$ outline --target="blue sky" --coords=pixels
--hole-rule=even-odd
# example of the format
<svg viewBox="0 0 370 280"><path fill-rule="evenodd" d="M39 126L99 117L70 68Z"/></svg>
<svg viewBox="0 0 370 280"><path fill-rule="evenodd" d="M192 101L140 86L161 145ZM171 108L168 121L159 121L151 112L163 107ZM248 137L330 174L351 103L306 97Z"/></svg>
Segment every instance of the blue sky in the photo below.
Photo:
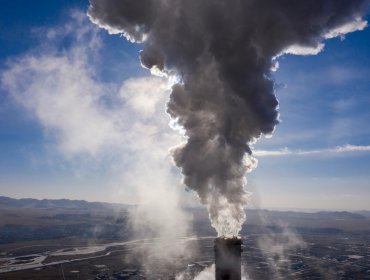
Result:
<svg viewBox="0 0 370 280"><path fill-rule="evenodd" d="M178 203L194 203L192 195L184 191L179 173L172 165L167 150L182 141L181 136L169 128L165 107L168 89L163 79L151 77L149 72L141 68L138 56L140 45L135 45L116 35L112 36L90 23L85 14L88 1L26 1L21 5L9 1L2 3L0 14L0 194L13 197L66 198L132 203L143 201L142 192L158 194L165 192L177 197ZM277 85L276 93L280 102L281 121L272 138L262 139L253 146L258 160L258 167L248 175L248 189L253 192L252 206L279 208L340 209L370 209L370 106L370 29L348 34L344 40L336 38L327 41L323 52L313 56L300 56L286 55L279 58L279 68L273 75Z"/></svg>

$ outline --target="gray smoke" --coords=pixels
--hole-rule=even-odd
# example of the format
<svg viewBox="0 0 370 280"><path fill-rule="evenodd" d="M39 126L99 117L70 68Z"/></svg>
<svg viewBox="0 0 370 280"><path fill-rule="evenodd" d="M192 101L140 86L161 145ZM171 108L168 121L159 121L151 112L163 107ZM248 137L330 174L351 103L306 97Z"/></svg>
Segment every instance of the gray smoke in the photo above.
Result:
<svg viewBox="0 0 370 280"><path fill-rule="evenodd" d="M131 41L144 44L140 56L142 65L155 73L167 76L171 80L175 80L167 107L167 111L176 124L185 130L186 143L173 149L174 162L181 169L186 187L196 191L202 203L208 207L212 223L220 235L230 236L237 235L245 219L244 209L249 195L245 190L245 172L251 170L256 164L249 145L263 135L271 135L278 122L278 102L274 94L274 83L271 77L271 72L276 66L276 58L284 53L299 54L315 54L322 50L324 40L362 29L367 25L362 19L370 0L163 0L91 0L88 14L91 20L111 33L122 34Z"/></svg>

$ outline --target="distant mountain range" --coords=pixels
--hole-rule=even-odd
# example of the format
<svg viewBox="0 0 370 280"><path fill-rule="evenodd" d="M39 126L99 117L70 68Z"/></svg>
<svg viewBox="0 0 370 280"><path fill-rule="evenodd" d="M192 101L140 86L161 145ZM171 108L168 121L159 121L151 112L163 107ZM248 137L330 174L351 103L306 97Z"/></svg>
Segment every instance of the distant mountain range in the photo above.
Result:
<svg viewBox="0 0 370 280"><path fill-rule="evenodd" d="M28 241L68 238L76 238L104 240L128 240L134 236L130 219L135 216L135 206L97 202L90 202L82 200L56 199L17 199L0 196L0 244ZM276 211L261 209L247 209L247 223L243 224L242 235L255 234L268 234L272 231L277 232L282 231L283 225L289 226L301 234L319 234L325 236L332 234L361 234L367 237L370 233L370 211L357 212L339 211L312 212L284 211ZM216 234L209 220L207 210L201 207L184 209L189 215L189 225L197 236L212 236ZM152 237L150 231L143 233L143 238Z"/></svg>
<svg viewBox="0 0 370 280"><path fill-rule="evenodd" d="M0 209L5 208L33 208L44 209L53 208L76 209L99 209L110 208L123 207L127 207L127 205L98 202L90 202L83 200L56 199L41 199L43 200L29 198L19 199L9 198L11 197L0 196Z"/></svg>
<svg viewBox="0 0 370 280"><path fill-rule="evenodd" d="M91 202L83 200L57 199L36 199L28 198L18 199L2 196L0 196L0 209L7 208L26 208L47 209L52 208L75 209L87 209L85 210L100 209L125 208L133 207L132 205L128 205L116 203L95 202ZM268 216L281 215L292 218L302 218L302 215L307 218L315 218L319 217L323 218L342 219L361 219L370 217L370 211L325 211L307 212L303 209L297 209L293 211L258 209L248 209L247 212L258 212L268 214ZM200 208L200 212L204 212L204 208ZM191 212L198 211L189 209Z"/></svg>

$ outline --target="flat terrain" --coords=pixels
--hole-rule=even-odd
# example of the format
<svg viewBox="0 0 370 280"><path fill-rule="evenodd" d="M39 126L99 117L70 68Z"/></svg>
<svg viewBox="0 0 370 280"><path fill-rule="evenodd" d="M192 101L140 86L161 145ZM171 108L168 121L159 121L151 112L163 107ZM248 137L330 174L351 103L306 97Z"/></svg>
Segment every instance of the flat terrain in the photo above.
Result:
<svg viewBox="0 0 370 280"><path fill-rule="evenodd" d="M130 230L129 217L130 208L124 206L92 205L68 203L68 207L55 206L52 202L36 207L31 205L0 205L0 279L176 279L192 279L206 268L210 269L214 261L213 246L215 233L210 224L204 209L187 209L194 216L193 225L195 235L174 240L163 240L149 237L137 240ZM248 221L242 232L243 242L242 265L246 275L251 279L370 279L370 224L369 213L331 212L303 213L260 210L247 211Z"/></svg>
<svg viewBox="0 0 370 280"><path fill-rule="evenodd" d="M49 247L46 241L42 247L29 245L8 251L1 260L0 279L64 279L116 279L173 279L182 272L185 279L192 279L198 273L213 263L213 238L193 238L178 240L165 245L170 246L175 246L182 241L194 253L184 258L174 259L170 262L153 257L149 260L145 259L145 266L139 253L143 246L142 241L137 241L119 244L90 245L90 250L83 247L56 246L51 243ZM251 279L370 279L370 239L340 236L330 236L304 235L307 247L298 247L280 251L273 247L269 249L261 249L259 242L260 236L253 235L243 238L242 264ZM146 241L147 245L155 241ZM275 235L276 239L284 236ZM8 271L13 269L21 269L17 271Z"/></svg>

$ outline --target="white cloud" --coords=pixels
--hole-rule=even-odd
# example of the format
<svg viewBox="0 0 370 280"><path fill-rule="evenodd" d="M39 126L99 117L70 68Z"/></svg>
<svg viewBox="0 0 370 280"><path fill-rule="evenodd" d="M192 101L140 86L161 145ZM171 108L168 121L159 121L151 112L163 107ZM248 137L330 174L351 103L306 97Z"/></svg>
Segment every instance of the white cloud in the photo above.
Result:
<svg viewBox="0 0 370 280"><path fill-rule="evenodd" d="M349 145L348 143L348 145L336 147L333 151L338 152L344 152L363 151L370 151L370 146L361 146Z"/></svg>
<svg viewBox="0 0 370 280"><path fill-rule="evenodd" d="M360 18L356 18L354 21L350 22L331 30L324 35L325 39L329 39L337 37L342 37L340 38L344 39L344 37L347 33L351 33L356 31L360 31L366 28L368 23Z"/></svg>
<svg viewBox="0 0 370 280"><path fill-rule="evenodd" d="M290 46L283 51L284 54L303 55L316 55L321 52L324 48L325 45L322 43L320 43L315 46L316 47L311 46L295 45Z"/></svg>
<svg viewBox="0 0 370 280"><path fill-rule="evenodd" d="M347 144L349 145L340 146L330 149L307 150L291 150L285 147L285 148L277 150L257 150L253 151L253 155L257 157L271 157L282 156L295 155L299 156L310 155L335 154L338 153L361 152L366 152L370 151L370 146L359 146L353 145Z"/></svg>
<svg viewBox="0 0 370 280"><path fill-rule="evenodd" d="M150 146L150 141L168 119L164 113L158 115L158 111L164 111L164 103L168 95L167 83L162 79L155 77L142 77L128 80L123 82L118 92L112 92L111 85L100 82L96 77L95 69L92 63L92 57L96 57L99 38L96 32L96 28L89 22L81 19L76 11L72 15L72 20L65 25L43 30L46 35L41 47L10 62L8 68L1 74L1 84L4 89L9 92L16 102L31 112L53 139L61 154L66 157L85 155L96 157L103 153L119 149L137 150ZM73 37L71 47L59 52L54 51L58 48L63 37Z"/></svg>
<svg viewBox="0 0 370 280"><path fill-rule="evenodd" d="M94 80L94 72L88 64L90 59L94 56L99 40L96 33L96 29L91 26L86 27L82 19L82 15L76 12L71 12L71 21L65 25L47 29L37 29L46 35L38 48L10 62L8 68L1 74L1 86L9 92L16 102L22 105L32 113L49 134L53 135L61 152L66 156L73 155L77 153L86 153L90 155L95 155L105 143L117 142L120 134L116 131L114 122L108 117L108 113L100 103L104 90L104 85L100 84ZM56 52L59 41L66 37L71 37L73 43L68 51ZM72 22L75 28L70 27Z"/></svg>
<svg viewBox="0 0 370 280"><path fill-rule="evenodd" d="M334 29L332 29L321 35L323 39L331 39L336 37L340 37L343 40L346 34L351 33L356 31L360 31L366 28L368 24L367 21L361 19L361 18L357 18L350 22L345 24ZM322 42L317 42L316 46L294 45L292 45L283 50L281 54L276 57L278 57L284 54L301 55L316 55L324 50L325 44Z"/></svg>
<svg viewBox="0 0 370 280"><path fill-rule="evenodd" d="M275 156L279 156L288 155L292 153L288 148L282 148L284 149L276 150L257 150L253 151L253 155L258 157Z"/></svg>
<svg viewBox="0 0 370 280"><path fill-rule="evenodd" d="M84 152L94 156L101 149L102 145L111 144L119 140L120 134L115 127L115 123L109 118L108 113L99 103L103 87L93 80L83 60L74 60L67 56L62 57L50 55L33 56L27 55L14 63L2 76L2 84L12 95L17 102L32 112L45 129L53 133L61 151L65 154L72 154Z"/></svg>

